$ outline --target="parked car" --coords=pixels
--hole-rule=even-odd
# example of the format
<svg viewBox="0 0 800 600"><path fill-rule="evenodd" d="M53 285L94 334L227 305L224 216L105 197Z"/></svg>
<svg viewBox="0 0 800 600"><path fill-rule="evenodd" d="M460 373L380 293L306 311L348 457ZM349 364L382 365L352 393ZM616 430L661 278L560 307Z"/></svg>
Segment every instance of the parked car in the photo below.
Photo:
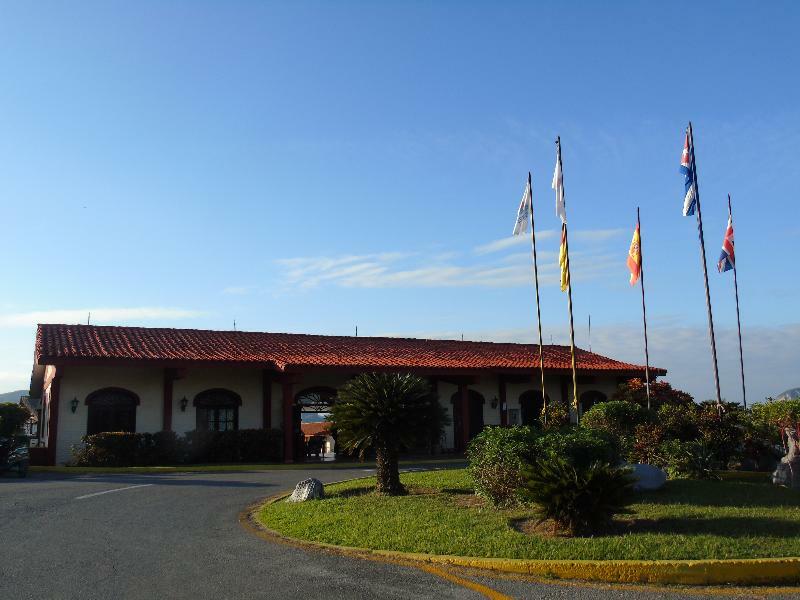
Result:
<svg viewBox="0 0 800 600"><path fill-rule="evenodd" d="M0 473L7 471L14 471L20 477L27 477L30 462L29 451L28 447L29 443L27 438L21 438L10 437L6 438L0 438Z"/></svg>

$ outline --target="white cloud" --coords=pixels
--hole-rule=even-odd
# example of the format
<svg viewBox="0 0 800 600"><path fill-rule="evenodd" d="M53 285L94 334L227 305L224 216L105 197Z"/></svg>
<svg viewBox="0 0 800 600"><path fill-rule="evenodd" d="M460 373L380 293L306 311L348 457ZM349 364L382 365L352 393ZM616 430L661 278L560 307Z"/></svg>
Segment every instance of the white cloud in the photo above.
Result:
<svg viewBox="0 0 800 600"><path fill-rule="evenodd" d="M175 308L159 307L133 307L129 308L96 308L74 309L61 309L15 313L0 314L0 327L25 327L35 325L39 323L85 323L90 312L92 323L106 323L115 324L120 322L162 320L193 318L205 314L199 311Z"/></svg>
<svg viewBox="0 0 800 600"><path fill-rule="evenodd" d="M577 230L569 232L569 236L577 241L598 242L609 240L624 234L626 230L617 228L619 229Z"/></svg>
<svg viewBox="0 0 800 600"><path fill-rule="evenodd" d="M252 291L252 286L228 286L223 289L221 293L227 295L246 295Z"/></svg>

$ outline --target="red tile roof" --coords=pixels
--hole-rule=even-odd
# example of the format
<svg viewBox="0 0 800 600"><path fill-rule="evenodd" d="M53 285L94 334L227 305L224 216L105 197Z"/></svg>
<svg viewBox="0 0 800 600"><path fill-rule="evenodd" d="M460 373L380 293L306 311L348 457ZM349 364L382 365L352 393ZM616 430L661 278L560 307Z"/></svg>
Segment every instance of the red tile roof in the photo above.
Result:
<svg viewBox="0 0 800 600"><path fill-rule="evenodd" d="M326 435L330 434L330 429L333 423L327 422L309 422L307 423L301 423L301 429L304 435L308 437L316 435Z"/></svg>
<svg viewBox="0 0 800 600"><path fill-rule="evenodd" d="M282 371L299 367L330 366L354 368L454 370L528 370L539 366L538 345L407 338L331 336L281 333L77 325L39 324L37 332L35 357L39 365L84 362L111 364L132 362L187 366L191 364L233 364L269 367ZM615 360L576 348L578 369L585 372L608 371L623 374L641 374L645 367ZM567 370L571 368L569 346L547 345L544 349L545 369ZM665 369L651 368L653 375L666 375Z"/></svg>

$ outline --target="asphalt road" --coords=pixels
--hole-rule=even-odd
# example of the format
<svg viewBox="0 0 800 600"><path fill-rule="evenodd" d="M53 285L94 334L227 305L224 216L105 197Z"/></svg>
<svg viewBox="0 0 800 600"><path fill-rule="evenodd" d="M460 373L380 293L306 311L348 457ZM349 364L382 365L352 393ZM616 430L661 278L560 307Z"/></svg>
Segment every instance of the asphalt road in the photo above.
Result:
<svg viewBox="0 0 800 600"><path fill-rule="evenodd" d="M453 580L415 568L345 557L268 542L243 528L237 520L241 510L264 497L292 487L307 475L328 482L368 474L361 470L307 470L242 473L88 476L33 474L27 479L0 476L0 599L202 599L299 598L308 599L405 598L436 599L488 597ZM471 573L449 571L464 580L477 582L501 594L516 598L576 598L662 599L697 598L694 593L641 588L623 588L484 577Z"/></svg>

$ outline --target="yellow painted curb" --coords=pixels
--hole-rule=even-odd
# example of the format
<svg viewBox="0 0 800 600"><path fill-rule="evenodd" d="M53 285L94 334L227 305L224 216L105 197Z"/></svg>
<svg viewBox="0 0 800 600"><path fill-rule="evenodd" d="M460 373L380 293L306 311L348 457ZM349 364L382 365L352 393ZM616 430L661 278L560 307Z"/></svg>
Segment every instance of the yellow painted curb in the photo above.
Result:
<svg viewBox="0 0 800 600"><path fill-rule="evenodd" d="M544 578L571 579L611 583L635 583L701 585L762 585L791 584L800 582L800 557L745 559L670 560L540 560L474 557L403 552L344 546L289 537L267 527L257 518L262 507L288 497L289 492L275 495L251 507L243 513L251 528L259 530L270 538L302 547L333 551L363 558L434 565L443 565Z"/></svg>

